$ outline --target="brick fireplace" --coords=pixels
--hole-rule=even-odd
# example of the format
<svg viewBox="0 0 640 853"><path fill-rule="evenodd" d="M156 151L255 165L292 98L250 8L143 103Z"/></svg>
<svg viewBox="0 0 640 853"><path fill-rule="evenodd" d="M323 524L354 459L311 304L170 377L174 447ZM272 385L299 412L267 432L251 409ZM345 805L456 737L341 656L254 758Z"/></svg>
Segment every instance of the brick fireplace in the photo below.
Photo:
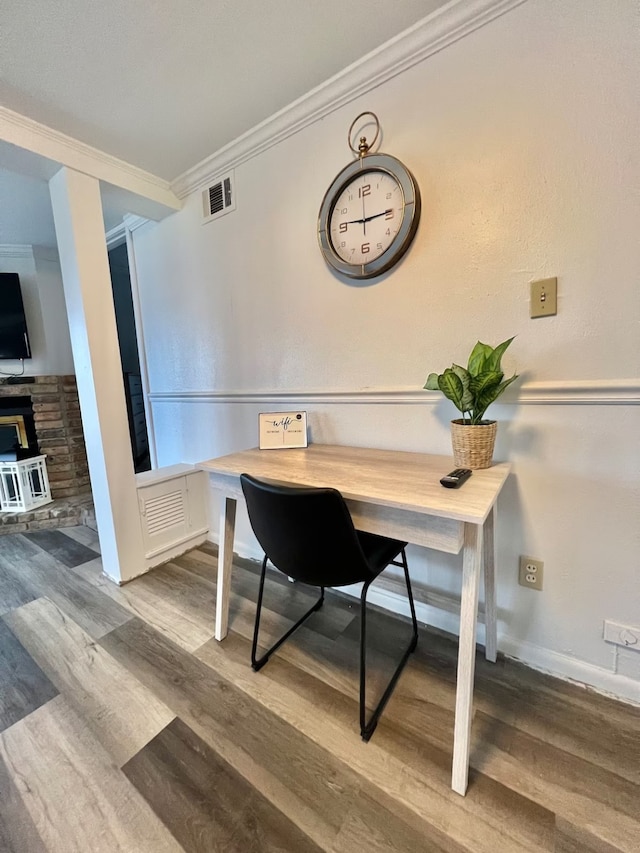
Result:
<svg viewBox="0 0 640 853"><path fill-rule="evenodd" d="M46 463L53 503L26 513L0 513L0 533L85 523L92 510L91 488L75 376L36 376L33 382L16 384L0 384L1 413L4 417L11 408L11 398L15 398L17 406L23 412L25 401L30 399L35 437L40 453L46 454Z"/></svg>

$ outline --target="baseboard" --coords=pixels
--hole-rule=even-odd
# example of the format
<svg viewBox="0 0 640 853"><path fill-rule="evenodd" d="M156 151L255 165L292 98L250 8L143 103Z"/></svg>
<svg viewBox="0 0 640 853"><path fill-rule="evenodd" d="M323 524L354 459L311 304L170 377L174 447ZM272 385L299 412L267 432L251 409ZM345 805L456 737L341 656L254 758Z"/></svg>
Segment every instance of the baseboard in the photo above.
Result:
<svg viewBox="0 0 640 853"><path fill-rule="evenodd" d="M498 649L508 657L519 661L532 668L596 691L616 699L640 706L640 682L612 671L540 646L505 635L498 635Z"/></svg>
<svg viewBox="0 0 640 853"><path fill-rule="evenodd" d="M190 536L171 545L158 550L151 555L146 557L147 571L160 565L196 547L206 541L209 530L205 528Z"/></svg>
<svg viewBox="0 0 640 853"><path fill-rule="evenodd" d="M613 671L520 639L498 631L498 651L507 657L518 661L529 667L585 688L592 689L615 699L640 706L640 682L628 677L619 675ZM416 596L416 614L419 622L457 636L459 629L459 604L453 597L442 594L434 596L429 595L430 605ZM370 602L383 608L409 617L409 608L402 581L388 580L384 586L372 586L368 596ZM263 557L253 544L236 542L237 550L244 558L260 561ZM485 641L482 614L478 622L477 642L484 645ZM341 588L341 592L359 597L359 586ZM209 541L218 546L217 541L209 536Z"/></svg>
<svg viewBox="0 0 640 853"><path fill-rule="evenodd" d="M145 568L131 577L117 580L103 570L103 575L109 580L115 583L120 587L146 574L155 568L197 547L206 541L208 536L208 530L204 530L190 537L161 550L155 554L154 558L145 558Z"/></svg>
<svg viewBox="0 0 640 853"><path fill-rule="evenodd" d="M640 682L607 669L514 637L498 631L498 650L507 657L518 661L534 669L604 694L619 700L640 705ZM437 598L429 605L416 599L416 614L419 621L457 636L459 629L458 612L451 612L449 605L445 611L439 607ZM405 594L385 588L372 587L368 597L370 601L394 612L410 615ZM477 642L484 645L485 641L484 626L478 619ZM450 597L440 596L448 602Z"/></svg>

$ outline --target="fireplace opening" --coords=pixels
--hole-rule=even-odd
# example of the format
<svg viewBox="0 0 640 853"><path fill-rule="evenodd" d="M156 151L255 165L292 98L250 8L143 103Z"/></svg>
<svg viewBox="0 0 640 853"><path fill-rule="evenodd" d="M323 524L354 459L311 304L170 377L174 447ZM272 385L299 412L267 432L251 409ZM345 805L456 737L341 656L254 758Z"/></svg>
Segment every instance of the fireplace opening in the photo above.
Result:
<svg viewBox="0 0 640 853"><path fill-rule="evenodd" d="M0 461L16 461L39 455L39 449L32 405L30 397L0 397Z"/></svg>

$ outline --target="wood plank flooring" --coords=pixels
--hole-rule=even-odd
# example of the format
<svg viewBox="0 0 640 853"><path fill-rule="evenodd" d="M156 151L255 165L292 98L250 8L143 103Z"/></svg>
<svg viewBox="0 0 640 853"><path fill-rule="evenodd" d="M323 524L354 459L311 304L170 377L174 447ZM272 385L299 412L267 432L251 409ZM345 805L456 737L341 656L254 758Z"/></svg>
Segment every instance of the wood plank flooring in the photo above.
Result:
<svg viewBox="0 0 640 853"><path fill-rule="evenodd" d="M82 718L86 719L96 737L119 765L124 763L141 749L173 719L174 715L152 692L143 688L132 674L99 646L77 624L46 598L42 598L5 615L5 621L19 642Z"/></svg>
<svg viewBox="0 0 640 853"><path fill-rule="evenodd" d="M120 588L102 576L97 537L85 527L0 538L0 851L8 853L169 851L243 853L384 853L534 853L640 853L640 710L503 660L492 666L478 653L469 792L464 799L450 790L457 643L426 628L370 743L364 744L358 734L358 604L328 592L325 605L257 674L250 671L249 656L258 579L254 565L238 560L233 575L229 637L221 644L213 639L216 549L207 544ZM371 703L381 690L408 635L408 623L387 613L371 612ZM279 635L308 606L314 593L274 573L266 584L262 644Z"/></svg>
<svg viewBox="0 0 640 853"><path fill-rule="evenodd" d="M58 691L36 663L29 655L4 622L0 621L0 731L4 730L57 695Z"/></svg>

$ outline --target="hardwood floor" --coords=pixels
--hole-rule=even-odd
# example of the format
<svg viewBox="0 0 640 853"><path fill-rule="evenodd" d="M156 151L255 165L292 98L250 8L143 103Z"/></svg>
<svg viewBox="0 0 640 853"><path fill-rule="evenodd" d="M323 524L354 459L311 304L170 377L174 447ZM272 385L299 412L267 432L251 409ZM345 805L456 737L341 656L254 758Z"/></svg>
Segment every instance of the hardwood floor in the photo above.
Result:
<svg viewBox="0 0 640 853"><path fill-rule="evenodd" d="M97 538L85 527L0 538L0 850L8 853L162 851L245 853L359 853L510 853L542 851L557 853L640 853L640 710L503 660L493 666L477 655L470 785L465 799L449 790L457 646L452 640L426 628L370 743L360 741L358 723L358 603L328 592L325 607L286 643L259 674L251 672L249 654L258 578L253 565L241 560L233 571L229 637L221 644L213 640L216 552L208 544L119 589L102 576ZM376 611L371 615L371 702L383 686L408 635L408 622ZM284 631L309 603L313 594L274 573L265 589L264 645Z"/></svg>

